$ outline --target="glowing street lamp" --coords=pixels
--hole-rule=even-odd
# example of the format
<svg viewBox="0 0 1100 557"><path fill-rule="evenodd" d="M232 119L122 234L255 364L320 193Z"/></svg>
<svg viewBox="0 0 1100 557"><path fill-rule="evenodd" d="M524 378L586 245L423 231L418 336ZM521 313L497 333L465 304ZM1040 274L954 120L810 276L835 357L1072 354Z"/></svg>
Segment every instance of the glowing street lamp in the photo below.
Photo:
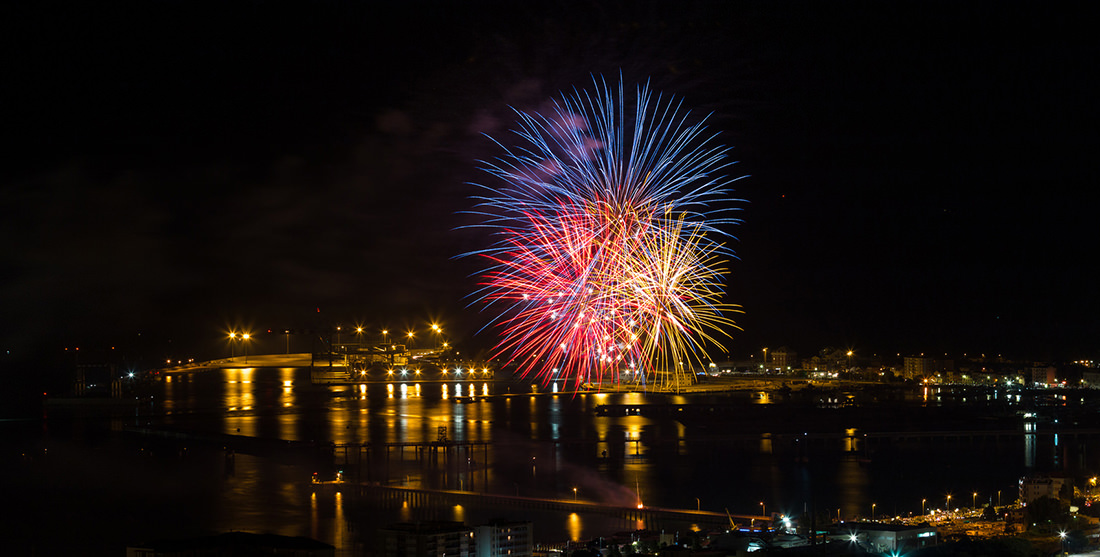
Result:
<svg viewBox="0 0 1100 557"><path fill-rule="evenodd" d="M872 503L872 507L871 518L873 522L875 519L875 513L876 503Z"/></svg>
<svg viewBox="0 0 1100 557"><path fill-rule="evenodd" d="M972 497L972 509L976 509L976 500L977 492L973 492Z"/></svg>
<svg viewBox="0 0 1100 557"><path fill-rule="evenodd" d="M235 346L234 341L237 340L237 332L230 332L228 336L231 349L231 358L235 358Z"/></svg>
<svg viewBox="0 0 1100 557"><path fill-rule="evenodd" d="M441 342L442 339L442 331L441 327L437 324L433 322L430 326L431 330L432 330Z"/></svg>
<svg viewBox="0 0 1100 557"><path fill-rule="evenodd" d="M924 516L925 514L925 507L927 499L925 498L922 499L922 504L921 515Z"/></svg>
<svg viewBox="0 0 1100 557"><path fill-rule="evenodd" d="M244 363L247 364L248 362L248 342L252 336L248 333L243 333L241 337L242 341L244 345Z"/></svg>
<svg viewBox="0 0 1100 557"><path fill-rule="evenodd" d="M578 491L577 487L573 487L575 503L576 502L578 501Z"/></svg>
<svg viewBox="0 0 1100 557"><path fill-rule="evenodd" d="M951 495L947 495L946 498L946 505L948 512L950 509L950 501L952 497Z"/></svg>
<svg viewBox="0 0 1100 557"><path fill-rule="evenodd" d="M413 345L414 335L414 331L407 331L407 336L410 349Z"/></svg>
<svg viewBox="0 0 1100 557"><path fill-rule="evenodd" d="M767 516L765 510L765 503L761 501L759 504L761 506L761 510L762 516Z"/></svg>

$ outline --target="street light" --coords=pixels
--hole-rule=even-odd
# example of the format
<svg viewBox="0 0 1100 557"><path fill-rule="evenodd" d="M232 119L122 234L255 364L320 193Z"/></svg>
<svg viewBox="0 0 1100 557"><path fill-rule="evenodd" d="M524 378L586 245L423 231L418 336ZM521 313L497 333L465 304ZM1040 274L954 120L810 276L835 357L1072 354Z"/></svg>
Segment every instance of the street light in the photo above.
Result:
<svg viewBox="0 0 1100 557"><path fill-rule="evenodd" d="M925 514L925 507L927 499L926 498L922 498L922 504L921 515L924 516Z"/></svg>
<svg viewBox="0 0 1100 557"><path fill-rule="evenodd" d="M408 339L409 343L409 348L411 349L413 345L414 333L413 331L408 331L407 334Z"/></svg>
<svg viewBox="0 0 1100 557"><path fill-rule="evenodd" d="M976 509L976 500L977 492L973 492L972 497L972 510L975 509Z"/></svg>
<svg viewBox="0 0 1100 557"><path fill-rule="evenodd" d="M700 500L697 496L695 499L697 503L697 511L700 511L701 509L701 505Z"/></svg>
<svg viewBox="0 0 1100 557"><path fill-rule="evenodd" d="M764 516L766 520L766 518L765 503L761 501L759 504L760 504L762 511L762 516Z"/></svg>
<svg viewBox="0 0 1100 557"><path fill-rule="evenodd" d="M575 503L578 499L578 493L577 487L573 487Z"/></svg>
<svg viewBox="0 0 1100 557"><path fill-rule="evenodd" d="M875 519L875 513L876 503L872 503L872 507L871 520L874 521Z"/></svg>
<svg viewBox="0 0 1100 557"><path fill-rule="evenodd" d="M236 332L230 332L228 336L230 341L231 351L231 358L235 358L235 346L234 342L237 338Z"/></svg>
<svg viewBox="0 0 1100 557"><path fill-rule="evenodd" d="M249 333L243 333L241 338L244 345L244 363L247 364L248 362L248 342L251 337Z"/></svg>
<svg viewBox="0 0 1100 557"><path fill-rule="evenodd" d="M948 511L950 511L950 501L952 497L951 495L947 495L946 498L946 506Z"/></svg>
<svg viewBox="0 0 1100 557"><path fill-rule="evenodd" d="M1065 555L1065 541L1068 534L1063 530L1059 532L1059 536L1061 545L1061 555Z"/></svg>

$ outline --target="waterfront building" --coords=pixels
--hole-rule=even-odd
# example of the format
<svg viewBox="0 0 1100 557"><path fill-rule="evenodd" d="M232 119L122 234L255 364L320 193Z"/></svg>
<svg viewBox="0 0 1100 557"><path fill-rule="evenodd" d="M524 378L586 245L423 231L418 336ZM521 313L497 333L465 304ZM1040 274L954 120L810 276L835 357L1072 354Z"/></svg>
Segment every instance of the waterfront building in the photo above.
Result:
<svg viewBox="0 0 1100 557"><path fill-rule="evenodd" d="M929 526L912 526L899 524L871 523L846 523L845 527L849 530L848 536L862 545L870 552L896 554L904 553L935 545L938 538L936 528Z"/></svg>
<svg viewBox="0 0 1100 557"><path fill-rule="evenodd" d="M534 546L531 522L509 521L498 519L484 525L477 526L474 530L475 550L476 557L530 557L534 551Z"/></svg>
<svg viewBox="0 0 1100 557"><path fill-rule="evenodd" d="M381 544L381 554L387 557L473 557L473 531L460 522L441 521L435 522L401 523L393 524L378 530Z"/></svg>
<svg viewBox="0 0 1100 557"><path fill-rule="evenodd" d="M800 364L797 358L797 353L785 347L782 347L769 353L770 358L770 362L765 362L766 369L774 369L783 372L788 372L799 369Z"/></svg>
<svg viewBox="0 0 1100 557"><path fill-rule="evenodd" d="M1030 369L1031 384L1037 386L1047 386L1052 385L1058 382L1056 375L1058 370L1053 366L1039 365L1033 365Z"/></svg>
<svg viewBox="0 0 1100 557"><path fill-rule="evenodd" d="M904 359L904 378L909 379L919 379L923 377L934 375L936 370L933 358L922 356L906 356Z"/></svg>

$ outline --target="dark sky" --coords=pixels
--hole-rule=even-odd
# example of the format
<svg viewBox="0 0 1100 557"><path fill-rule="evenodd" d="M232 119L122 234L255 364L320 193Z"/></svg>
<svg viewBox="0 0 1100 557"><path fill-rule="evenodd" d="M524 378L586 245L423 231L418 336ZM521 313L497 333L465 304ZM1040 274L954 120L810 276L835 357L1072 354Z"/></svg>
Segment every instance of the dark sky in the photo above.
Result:
<svg viewBox="0 0 1100 557"><path fill-rule="evenodd" d="M464 228L472 181L487 182L476 161L498 155L483 133L504 138L514 119L508 107L537 111L561 91L590 85L592 73L645 81L704 115L739 160L737 196L745 199L728 296L746 310L727 348L738 358L784 344L808 356L825 346L851 347L861 353L990 352L1034 359L1100 357L1095 160L1099 43L1084 11L1033 4L696 2L408 3L171 2L149 1L99 4L42 3L4 10L3 128L9 144L1 173L0 352L10 364L78 345L123 350L131 360L223 356L228 328L323 328L336 324L403 329L439 319L455 340L489 345L492 333L475 334L488 317L467 306L478 262L454 257L488 243L480 233Z"/></svg>

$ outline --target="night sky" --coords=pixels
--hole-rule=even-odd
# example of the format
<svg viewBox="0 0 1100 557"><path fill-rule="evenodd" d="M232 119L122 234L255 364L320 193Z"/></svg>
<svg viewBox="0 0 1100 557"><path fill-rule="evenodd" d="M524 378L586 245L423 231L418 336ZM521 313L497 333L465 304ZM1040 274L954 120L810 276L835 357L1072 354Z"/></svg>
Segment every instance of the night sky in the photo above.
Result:
<svg viewBox="0 0 1100 557"><path fill-rule="evenodd" d="M540 110L562 91L591 86L592 74L640 82L681 98L733 149L744 223L736 228L728 299L745 307L727 347L734 358L785 345L806 356L830 345L869 353L998 353L1035 360L1100 357L1095 157L1100 43L1082 10L1036 4L697 2L401 3L168 2L157 1L5 8L3 128L8 139L0 193L0 355L13 367L80 345L86 350L114 347L131 361L150 364L164 357L224 356L226 329L319 329L338 324L401 330L440 321L453 339L473 348L493 343L492 331L475 335L490 317L471 306L478 261L455 257L489 243L483 232L466 228L474 183L490 181L477 162L500 154L483 134L506 139L516 110ZM282 335L260 341L282 347Z"/></svg>

